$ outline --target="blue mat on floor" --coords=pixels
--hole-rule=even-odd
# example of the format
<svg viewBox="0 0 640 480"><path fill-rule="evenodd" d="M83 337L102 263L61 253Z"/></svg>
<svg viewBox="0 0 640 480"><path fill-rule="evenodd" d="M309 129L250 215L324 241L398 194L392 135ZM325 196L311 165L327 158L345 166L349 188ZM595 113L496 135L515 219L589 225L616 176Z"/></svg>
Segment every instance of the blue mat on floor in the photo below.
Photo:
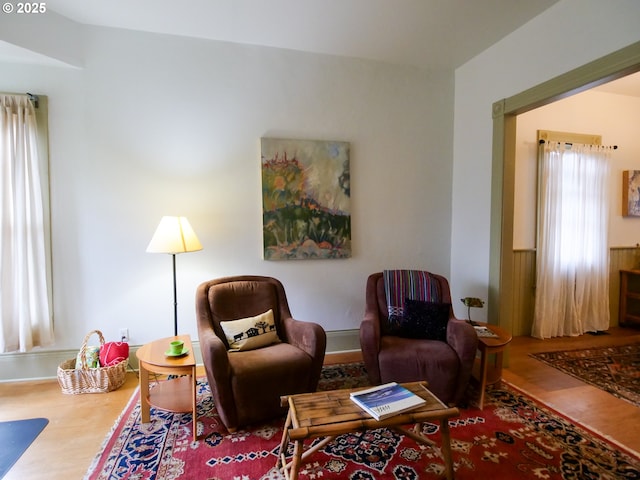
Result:
<svg viewBox="0 0 640 480"><path fill-rule="evenodd" d="M0 478L4 477L9 470L26 450L48 423L48 419L42 418L36 418L34 419L0 422Z"/></svg>

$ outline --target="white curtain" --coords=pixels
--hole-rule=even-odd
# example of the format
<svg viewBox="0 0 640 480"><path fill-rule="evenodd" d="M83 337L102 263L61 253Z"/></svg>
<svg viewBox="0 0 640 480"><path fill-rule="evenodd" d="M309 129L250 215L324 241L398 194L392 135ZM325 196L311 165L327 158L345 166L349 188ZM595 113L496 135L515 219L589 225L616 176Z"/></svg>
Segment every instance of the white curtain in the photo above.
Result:
<svg viewBox="0 0 640 480"><path fill-rule="evenodd" d="M37 124L33 105L26 95L0 95L0 352L28 351L37 346L44 346L53 343L52 317L48 297L42 181L39 168Z"/></svg>
<svg viewBox="0 0 640 480"><path fill-rule="evenodd" d="M609 172L610 148L596 146L547 142L542 146L539 167L538 232L537 253L537 277L534 319L532 329L532 336L539 338L580 335L586 332L607 330L609 326L609 250L608 243L610 192Z"/></svg>

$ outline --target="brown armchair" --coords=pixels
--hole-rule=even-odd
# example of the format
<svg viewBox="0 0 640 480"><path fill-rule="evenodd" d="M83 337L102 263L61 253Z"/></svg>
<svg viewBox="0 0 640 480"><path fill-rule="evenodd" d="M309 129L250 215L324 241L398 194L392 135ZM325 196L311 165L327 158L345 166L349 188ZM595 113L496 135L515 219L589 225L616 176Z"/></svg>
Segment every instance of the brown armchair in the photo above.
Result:
<svg viewBox="0 0 640 480"><path fill-rule="evenodd" d="M366 288L366 304L365 315L360 327L360 341L364 363L370 380L375 385L392 381L403 382L426 380L431 391L446 404L459 405L463 399L470 378L478 341L474 328L468 322L454 318L453 308L449 307L449 319L446 325L446 341L405 338L388 333L388 311L383 273L379 272L369 275ZM440 303L452 303L448 281L440 275L430 274L439 283Z"/></svg>
<svg viewBox="0 0 640 480"><path fill-rule="evenodd" d="M292 318L282 283L273 278L258 276L234 276L207 281L198 287L196 295L196 308L199 340L206 372L216 407L223 423L230 432L240 427L283 415L287 412L280 405L280 396L315 391L318 383L325 353L326 343L326 333L318 324L299 321ZM260 315L269 310L273 310L273 317L279 342L245 351L230 351L230 344L222 326L225 322Z"/></svg>

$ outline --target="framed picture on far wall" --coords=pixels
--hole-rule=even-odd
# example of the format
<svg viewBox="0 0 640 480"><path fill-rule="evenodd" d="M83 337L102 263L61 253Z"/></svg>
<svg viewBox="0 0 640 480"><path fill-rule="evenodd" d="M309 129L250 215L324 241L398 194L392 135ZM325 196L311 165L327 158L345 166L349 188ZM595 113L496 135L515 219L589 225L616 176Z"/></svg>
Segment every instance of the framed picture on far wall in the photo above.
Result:
<svg viewBox="0 0 640 480"><path fill-rule="evenodd" d="M261 138L263 217L263 255L266 260L337 259L351 257L350 169L349 164L350 146L348 142Z"/></svg>
<svg viewBox="0 0 640 480"><path fill-rule="evenodd" d="M622 197L622 215L626 217L640 217L640 170L627 170L623 172Z"/></svg>

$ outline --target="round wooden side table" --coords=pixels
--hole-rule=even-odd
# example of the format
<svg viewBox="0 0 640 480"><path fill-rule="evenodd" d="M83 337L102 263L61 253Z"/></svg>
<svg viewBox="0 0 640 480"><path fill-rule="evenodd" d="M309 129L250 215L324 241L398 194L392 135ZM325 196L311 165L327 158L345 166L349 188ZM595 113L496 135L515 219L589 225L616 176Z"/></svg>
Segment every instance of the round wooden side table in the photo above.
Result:
<svg viewBox="0 0 640 480"><path fill-rule="evenodd" d="M148 423L150 419L150 406L173 412L192 412L193 422L193 439L197 442L196 389L196 363L189 334L161 339L144 345L136 353L139 363L139 370L141 417L142 423ZM166 355L172 340L182 340L187 351L184 355L176 356ZM175 379L159 382L154 388L149 388L149 372L179 376Z"/></svg>
<svg viewBox="0 0 640 480"><path fill-rule="evenodd" d="M483 322L474 322L474 324L480 327L485 327L492 332L494 336L478 336L478 349L480 353L480 361L474 365L473 376L479 381L480 387L480 394L478 404L479 408L483 410L484 398L487 385L495 384L501 380L502 370L503 353L506 348L512 339L512 335L508 332L500 327ZM491 355L495 355L494 361L491 366L488 358Z"/></svg>

